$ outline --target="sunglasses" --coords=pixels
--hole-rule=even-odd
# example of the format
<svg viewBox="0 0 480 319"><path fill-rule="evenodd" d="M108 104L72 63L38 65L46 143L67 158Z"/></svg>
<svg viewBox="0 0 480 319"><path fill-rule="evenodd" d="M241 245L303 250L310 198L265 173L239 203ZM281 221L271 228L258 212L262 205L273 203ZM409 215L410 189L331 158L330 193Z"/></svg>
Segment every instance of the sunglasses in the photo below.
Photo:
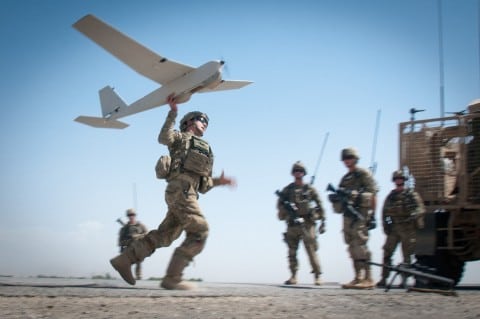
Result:
<svg viewBox="0 0 480 319"><path fill-rule="evenodd" d="M293 171L294 173L299 172L304 173L304 170L300 169L294 169Z"/></svg>
<svg viewBox="0 0 480 319"><path fill-rule="evenodd" d="M201 116L198 116L193 119L196 121L198 121L206 125L208 125L208 121L205 117Z"/></svg>

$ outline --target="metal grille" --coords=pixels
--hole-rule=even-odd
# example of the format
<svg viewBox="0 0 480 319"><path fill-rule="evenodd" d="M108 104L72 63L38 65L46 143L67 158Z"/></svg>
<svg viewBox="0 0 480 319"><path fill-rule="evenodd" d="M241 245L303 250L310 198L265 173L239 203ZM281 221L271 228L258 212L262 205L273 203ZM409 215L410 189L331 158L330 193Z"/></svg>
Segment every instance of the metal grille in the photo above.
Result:
<svg viewBox="0 0 480 319"><path fill-rule="evenodd" d="M427 204L455 203L460 205L467 204L480 204L480 114L470 114L470 115L400 123L400 167L407 167L417 190Z"/></svg>

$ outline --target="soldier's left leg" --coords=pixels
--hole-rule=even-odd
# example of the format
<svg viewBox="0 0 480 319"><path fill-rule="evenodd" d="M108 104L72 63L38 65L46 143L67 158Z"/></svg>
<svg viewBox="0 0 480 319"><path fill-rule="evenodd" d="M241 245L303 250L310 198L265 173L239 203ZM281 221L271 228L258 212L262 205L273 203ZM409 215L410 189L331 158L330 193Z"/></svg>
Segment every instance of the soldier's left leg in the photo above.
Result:
<svg viewBox="0 0 480 319"><path fill-rule="evenodd" d="M303 242L312 268L312 272L314 275L314 285L321 285L321 281L320 276L321 272L321 268L318 257L316 253L318 246L316 233L315 224L309 224L305 225L306 229L306 234L304 234Z"/></svg>
<svg viewBox="0 0 480 319"><path fill-rule="evenodd" d="M368 263L371 258L371 254L368 248L367 244L369 236L367 227L365 223L358 220L353 226L354 229L353 236L351 252L353 258L357 264L357 267L364 271L364 275L358 284L354 285L354 288L366 289L370 289L374 287L374 283L372 279L370 267Z"/></svg>
<svg viewBox="0 0 480 319"><path fill-rule="evenodd" d="M198 214L193 213L185 214L184 219L182 223L186 232L186 237L182 244L176 249L172 257L166 272L166 275L162 281L161 286L166 289L187 290L195 288L193 284L183 281L183 271L193 259L197 255L204 249L208 235L208 224L203 216L198 211Z"/></svg>

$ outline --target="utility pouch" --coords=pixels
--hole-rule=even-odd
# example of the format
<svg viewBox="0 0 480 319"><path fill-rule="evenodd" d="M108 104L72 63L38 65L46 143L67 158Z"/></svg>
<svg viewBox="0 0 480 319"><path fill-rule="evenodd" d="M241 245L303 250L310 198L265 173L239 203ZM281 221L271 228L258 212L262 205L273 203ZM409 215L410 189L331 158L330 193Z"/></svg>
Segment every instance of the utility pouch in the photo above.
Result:
<svg viewBox="0 0 480 319"><path fill-rule="evenodd" d="M158 160L155 167L156 177L159 179L166 179L168 176L170 172L171 161L171 157L167 155L162 155Z"/></svg>

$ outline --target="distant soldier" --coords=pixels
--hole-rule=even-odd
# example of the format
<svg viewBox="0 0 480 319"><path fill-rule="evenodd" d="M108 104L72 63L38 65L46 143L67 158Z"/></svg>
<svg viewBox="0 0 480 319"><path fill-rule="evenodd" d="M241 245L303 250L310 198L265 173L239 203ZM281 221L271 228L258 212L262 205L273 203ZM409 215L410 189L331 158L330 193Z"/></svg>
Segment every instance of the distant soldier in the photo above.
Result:
<svg viewBox="0 0 480 319"><path fill-rule="evenodd" d="M322 272L316 252L318 248L315 224L315 220L322 220L319 230L320 234L325 232L325 216L321 201L315 188L309 184L303 184L303 178L307 173L304 166L301 162L297 162L293 165L291 173L294 177L294 181L284 188L279 195L277 206L278 210L278 219L287 221L287 230L284 234L284 239L289 249L288 254L289 266L291 273L291 277L284 284L291 285L298 283L296 275L298 270L297 252L301 239L303 242L308 255L314 276L314 285L321 285L320 275ZM291 206L286 209L285 204L286 200ZM311 202L315 203L315 207L310 207ZM295 207L294 211L290 208Z"/></svg>
<svg viewBox="0 0 480 319"><path fill-rule="evenodd" d="M348 250L352 259L355 276L353 280L349 283L342 285L342 288L365 289L372 289L375 285L371 276L370 266L368 263L372 257L367 245L369 235L368 231L375 227L376 194L378 190L372 175L368 170L357 167L359 157L355 149L351 148L342 149L341 158L348 171L342 178L338 187L349 194L349 202L354 209L362 216L362 219L352 216L344 211L346 209L345 205L341 205L334 197L328 197L332 202L335 212L339 213L343 213L343 230L345 243L348 245Z"/></svg>
<svg viewBox="0 0 480 319"><path fill-rule="evenodd" d="M416 240L416 228L423 228L424 223L423 219L425 210L423 202L419 194L413 190L405 187L405 183L408 179L402 170L396 170L392 176L392 180L395 184L395 188L389 194L385 200L382 212L382 217L384 233L387 237L384 246L383 263L390 266L392 262L392 257L398 244L401 243L402 247L403 263L411 264L411 256L414 252ZM389 272L389 268L382 268L382 279L377 283L377 287L385 287ZM401 285L405 285L404 281Z"/></svg>
<svg viewBox="0 0 480 319"><path fill-rule="evenodd" d="M148 231L145 225L136 220L136 210L131 208L126 211L126 215L129 219L127 223L120 229L118 245L120 246L120 252L123 252L127 247L131 245L134 240L138 240L146 235ZM139 280L142 278L141 266L141 262L137 262L135 269L136 279Z"/></svg>

